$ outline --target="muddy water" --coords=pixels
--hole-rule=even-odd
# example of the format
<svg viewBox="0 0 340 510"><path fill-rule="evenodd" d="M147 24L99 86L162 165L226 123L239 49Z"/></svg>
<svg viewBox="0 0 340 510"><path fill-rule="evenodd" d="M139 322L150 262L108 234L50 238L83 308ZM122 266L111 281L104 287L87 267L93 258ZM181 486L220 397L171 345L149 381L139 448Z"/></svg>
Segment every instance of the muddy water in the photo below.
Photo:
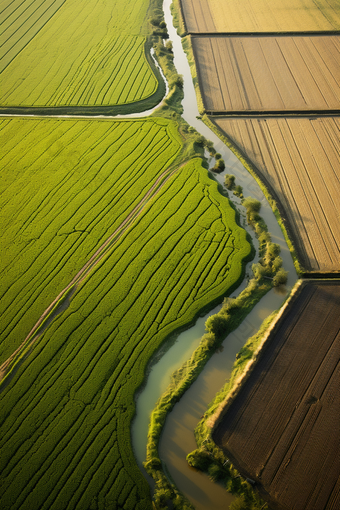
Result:
<svg viewBox="0 0 340 510"><path fill-rule="evenodd" d="M171 0L164 0L165 19L174 51L174 60L177 70L184 78L184 110L183 117L202 134L213 142L216 151L220 152L226 164L226 170L215 178L223 184L225 172L236 175L237 184L242 185L244 196L253 196L262 202L261 213L272 235L272 240L280 245L284 268L290 272L286 289L270 291L253 310L239 328L224 341L221 352L214 354L197 380L175 406L168 418L160 442L160 457L165 464L172 479L198 510L225 510L233 499L223 488L211 482L207 476L189 467L186 461L186 455L196 448L193 431L208 405L228 378L237 353L251 335L255 333L264 319L274 310L280 307L289 289L293 287L297 277L291 256L275 217L261 190L255 181L235 156L203 122L196 118L199 114L189 66L181 45L181 41L172 25L170 6ZM169 383L171 373L189 358L205 331L204 325L208 316L218 311L218 306L206 316L198 320L195 326L179 335L175 343L160 360L151 367L146 385L136 400L136 415L132 430L132 440L137 460L140 466L145 459L148 423L150 414L157 400ZM245 212L238 198L230 195L231 199L240 210L242 222L245 226ZM233 293L235 297L247 284L246 279L238 290ZM254 234L247 228L253 237L255 248L257 244ZM246 272L251 274L249 263ZM215 163L211 159L210 167Z"/></svg>

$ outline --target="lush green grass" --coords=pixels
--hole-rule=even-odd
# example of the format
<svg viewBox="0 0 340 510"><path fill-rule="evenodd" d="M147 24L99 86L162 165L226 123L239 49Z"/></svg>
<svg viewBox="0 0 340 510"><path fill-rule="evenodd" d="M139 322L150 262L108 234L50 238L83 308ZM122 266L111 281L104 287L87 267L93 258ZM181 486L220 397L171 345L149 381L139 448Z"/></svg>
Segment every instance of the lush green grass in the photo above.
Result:
<svg viewBox="0 0 340 510"><path fill-rule="evenodd" d="M66 0L32 0L28 1L20 0L2 0L0 6L1 32L1 40L0 72L5 68L53 16Z"/></svg>
<svg viewBox="0 0 340 510"><path fill-rule="evenodd" d="M217 300L241 277L243 260L251 251L244 230L236 225L235 212L218 192L216 183L209 178L199 159L195 158L179 170L162 188L125 234L115 244L111 252L89 276L74 296L67 311L58 316L40 339L1 394L1 461L2 507L54 509L67 508L105 508L146 509L151 505L148 487L135 462L130 444L130 424L134 411L133 394L143 380L146 365L151 356L169 334L191 322L207 304ZM124 219L167 166L178 156L181 146L174 122L158 119L136 121L4 120L1 126L5 143L4 214L2 219L6 233L8 254L3 271L6 281L4 301L5 332L3 342L2 361L22 341L42 312L97 248Z"/></svg>
<svg viewBox="0 0 340 510"><path fill-rule="evenodd" d="M155 94L159 88L158 82L150 64L150 57L146 57L145 48L146 38L150 31L147 24L148 3L143 0L122 2L118 0L89 0L84 3L77 0L66 0L54 13L45 25L41 26L42 18L37 19L40 14L40 0L36 0L31 7L23 10L21 4L17 10L12 3L4 12L14 9L12 15L5 20L8 25L6 46L10 47L7 66L1 74L1 106L80 106L117 105L128 104L144 100ZM26 41L27 34L37 31L28 44ZM20 14L19 18L10 25L10 21Z"/></svg>
<svg viewBox="0 0 340 510"><path fill-rule="evenodd" d="M105 121L43 120L13 120L4 120L0 123L2 146L2 176L0 186L2 201L1 222L3 237L3 255L1 259L2 277L1 294L2 326L0 359L1 363L21 343L33 325L31 317L39 317L46 307L71 279L98 247L129 213L158 176L180 151L181 143L173 123L162 120L121 121L115 122Z"/></svg>

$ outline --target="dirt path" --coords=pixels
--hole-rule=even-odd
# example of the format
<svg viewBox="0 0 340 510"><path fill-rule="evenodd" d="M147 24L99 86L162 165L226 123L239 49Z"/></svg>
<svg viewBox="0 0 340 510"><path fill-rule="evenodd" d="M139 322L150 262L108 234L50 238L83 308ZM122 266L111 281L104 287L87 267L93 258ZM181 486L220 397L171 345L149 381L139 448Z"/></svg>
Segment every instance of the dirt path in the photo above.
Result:
<svg viewBox="0 0 340 510"><path fill-rule="evenodd" d="M145 208L148 204L157 194L178 169L182 168L187 162L183 162L180 166L174 168L170 167L163 171L152 186L132 211L99 248L79 271L72 280L58 295L41 316L20 346L15 351L0 367L0 393L4 387L7 379L11 374L14 369L18 367L21 361L26 358L34 344L58 314L67 309L70 299L79 287L89 275L93 269L97 267L101 262L109 253L114 244L120 239L142 213Z"/></svg>

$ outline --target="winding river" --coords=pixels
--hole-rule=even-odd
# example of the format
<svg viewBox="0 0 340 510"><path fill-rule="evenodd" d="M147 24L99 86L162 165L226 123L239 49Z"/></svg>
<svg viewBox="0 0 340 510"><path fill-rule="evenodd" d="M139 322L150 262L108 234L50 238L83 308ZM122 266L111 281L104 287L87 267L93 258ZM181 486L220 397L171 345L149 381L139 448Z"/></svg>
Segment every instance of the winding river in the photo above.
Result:
<svg viewBox="0 0 340 510"><path fill-rule="evenodd" d="M217 152L220 152L226 164L226 170L215 178L223 183L225 173L233 173L243 189L244 196L253 196L262 202L261 213L272 235L272 240L281 245L281 254L284 266L289 272L287 287L284 291L271 290L253 310L239 328L224 341L222 349L212 357L199 377L169 415L160 441L160 456L166 465L172 479L198 510L226 510L233 498L223 488L211 482L207 476L189 467L185 459L187 454L196 448L193 431L197 423L210 402L229 376L237 353L249 337L256 332L264 318L280 306L288 291L294 284L297 277L290 253L274 215L258 185L236 157L208 127L197 118L199 114L188 62L182 47L181 40L173 26L170 8L171 0L164 0L164 12L170 38L173 43L174 61L177 71L184 76L184 87L183 116L187 122L208 139L212 141ZM205 322L208 316L217 312L220 307L216 307L207 316L199 318L193 327L179 335L163 356L151 362L148 379L143 389L136 398L136 415L132 429L132 442L138 464L142 467L142 463L145 459L148 422L150 414L156 402L169 383L171 373L187 359L198 345L201 337L205 331ZM154 110L137 114L115 116L111 118L144 117ZM239 198L231 197L245 219ZM247 286L246 280L232 295L236 295ZM257 242L253 232L249 230L256 247ZM247 274L250 270L252 261L247 267ZM71 116L78 119L84 116ZM63 118L70 115L59 115Z"/></svg>
<svg viewBox="0 0 340 510"><path fill-rule="evenodd" d="M177 70L184 78L183 118L200 133L213 142L217 152L221 153L226 165L225 171L216 177L223 185L225 172L234 174L238 184L242 185L244 196L252 196L261 201L261 213L272 235L272 240L280 245L284 268L289 271L287 286L284 290L273 289L256 306L237 330L224 341L222 349L212 357L199 377L176 405L168 417L160 440L160 457L165 464L172 479L198 510L225 510L233 499L222 487L211 482L207 476L189 467L186 461L186 455L196 448L193 431L208 405L228 378L237 353L249 337L255 333L264 319L274 310L278 309L297 278L291 255L275 217L259 186L237 158L209 128L197 118L199 114L188 62L182 47L181 40L173 26L170 8L171 0L164 0L164 13L170 38L173 43L174 61ZM160 359L153 359L146 384L136 399L136 415L132 429L132 441L137 461L140 466L145 459L148 423L150 414L156 402L169 383L171 373L187 359L198 345L201 337L205 331L205 322L208 316L217 312L221 307L217 307L206 316L198 319L193 327L179 335L174 343ZM232 200L239 209L244 219L245 214L238 198L231 196ZM232 295L236 295L247 286L246 280ZM257 242L253 232L248 230L252 236L256 248ZM251 269L252 261L247 267L247 274Z"/></svg>

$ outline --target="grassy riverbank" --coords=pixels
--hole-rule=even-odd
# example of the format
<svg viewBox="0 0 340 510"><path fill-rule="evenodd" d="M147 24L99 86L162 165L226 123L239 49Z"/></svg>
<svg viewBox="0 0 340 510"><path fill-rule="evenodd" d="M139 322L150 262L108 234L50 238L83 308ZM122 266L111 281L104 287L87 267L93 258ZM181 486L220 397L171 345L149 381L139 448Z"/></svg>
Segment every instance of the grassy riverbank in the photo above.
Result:
<svg viewBox="0 0 340 510"><path fill-rule="evenodd" d="M212 429L226 405L226 401L232 397L236 392L249 366L255 361L257 353L263 342L263 337L278 313L276 310L264 321L257 333L248 340L238 354L232 369L231 376L224 386L211 403L195 430L195 436L198 447L196 450L188 454L187 459L190 466L202 471L206 473L212 481L222 484L226 489L237 497L230 506L230 510L245 508L252 510L268 509L268 506L261 499L253 489L250 482L242 478L238 472L215 444L211 437Z"/></svg>
<svg viewBox="0 0 340 510"><path fill-rule="evenodd" d="M191 505L170 481L166 474L158 453L158 446L160 437L167 415L185 392L195 380L203 369L206 363L229 334L237 328L259 300L275 285L275 278L280 272L285 276L281 266L282 262L279 253L278 245L272 243L271 239L263 220L259 215L260 203L253 199L248 198L244 202L247 207L247 218L259 237L261 258L259 263L253 265L254 278L250 280L246 289L235 299L225 299L221 310L206 321L207 334L202 337L200 344L191 357L182 367L173 374L170 385L158 401L152 414L149 428L147 448L147 457L144 465L147 471L154 479L156 483L154 498L157 508L167 508L167 501L171 499L176 509L191 508ZM249 357L248 348L241 350L240 356L244 362Z"/></svg>
<svg viewBox="0 0 340 510"><path fill-rule="evenodd" d="M296 272L300 275L305 271L301 266L297 256L296 251L291 240L284 222L278 209L277 203L273 198L268 188L261 180L258 175L254 166L251 162L232 142L214 123L206 114L201 118L209 128L217 135L242 163L259 185L263 193L272 209L283 234L288 247L293 259Z"/></svg>

